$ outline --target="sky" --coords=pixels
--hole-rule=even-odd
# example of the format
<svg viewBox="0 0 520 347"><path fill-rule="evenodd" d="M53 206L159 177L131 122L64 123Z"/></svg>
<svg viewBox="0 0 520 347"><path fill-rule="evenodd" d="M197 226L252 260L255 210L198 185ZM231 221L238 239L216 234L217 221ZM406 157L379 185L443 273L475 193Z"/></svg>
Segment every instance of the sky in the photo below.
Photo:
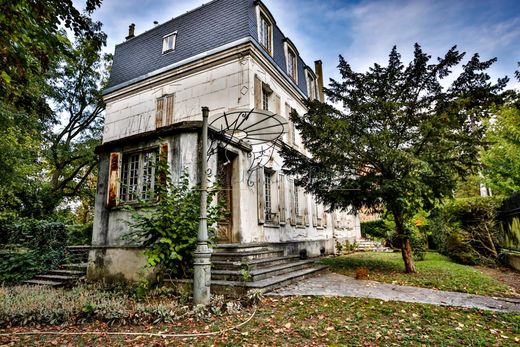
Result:
<svg viewBox="0 0 520 347"><path fill-rule="evenodd" d="M466 60L477 52L484 61L495 57L499 60L488 70L494 80L507 75L511 78L508 88L520 88L520 83L513 78L520 56L520 0L264 0L283 33L293 41L304 61L312 67L315 60L322 59L326 84L329 78L339 79L337 68L339 55L343 56L356 72L363 72L375 63L386 64L390 50L395 44L405 63L412 58L413 44L417 43L434 59L445 54L452 46L457 45L459 51L467 53ZM162 23L210 1L196 0L105 0L92 16L103 23L103 27L108 36L106 51L113 53L115 45L124 41L130 23L136 23L136 35L154 27L153 21ZM75 0L78 5L83 0Z"/></svg>

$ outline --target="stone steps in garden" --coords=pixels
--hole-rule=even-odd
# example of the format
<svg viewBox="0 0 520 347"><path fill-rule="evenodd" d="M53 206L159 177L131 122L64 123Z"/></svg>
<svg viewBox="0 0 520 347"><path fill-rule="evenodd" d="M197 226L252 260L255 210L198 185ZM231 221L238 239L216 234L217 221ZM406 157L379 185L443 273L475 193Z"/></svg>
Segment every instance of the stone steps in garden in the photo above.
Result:
<svg viewBox="0 0 520 347"><path fill-rule="evenodd" d="M54 287L68 286L73 285L83 277L86 275L87 269L88 253L91 247L85 246L69 246L66 251L65 263L63 264L57 269L50 270L45 273L34 276L32 279L23 282L24 284L33 285L44 285Z"/></svg>

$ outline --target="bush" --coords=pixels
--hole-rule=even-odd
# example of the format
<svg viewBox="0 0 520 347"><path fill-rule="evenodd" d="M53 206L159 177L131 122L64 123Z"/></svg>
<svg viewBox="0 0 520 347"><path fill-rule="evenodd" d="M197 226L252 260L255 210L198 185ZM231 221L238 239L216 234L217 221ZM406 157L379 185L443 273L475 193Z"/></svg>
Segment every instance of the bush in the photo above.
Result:
<svg viewBox="0 0 520 347"><path fill-rule="evenodd" d="M29 278L38 272L58 266L63 260L67 243L67 233L65 225L61 223L52 222L29 219L21 219L15 223L1 225L2 241L4 243L0 266L0 283L15 283Z"/></svg>
<svg viewBox="0 0 520 347"><path fill-rule="evenodd" d="M436 208L432 215L430 226L434 243L439 253L443 254L462 264L492 264L496 262L499 256L500 250L499 244L501 233L496 221L497 211L503 199L495 197L476 197L470 198L456 199Z"/></svg>
<svg viewBox="0 0 520 347"><path fill-rule="evenodd" d="M365 237L371 237L381 239L387 239L389 235L392 231L384 220L375 220L373 221L361 222L361 234Z"/></svg>
<svg viewBox="0 0 520 347"><path fill-rule="evenodd" d="M93 223L89 223L87 224L76 224L67 226L68 236L68 245L90 245L92 239Z"/></svg>

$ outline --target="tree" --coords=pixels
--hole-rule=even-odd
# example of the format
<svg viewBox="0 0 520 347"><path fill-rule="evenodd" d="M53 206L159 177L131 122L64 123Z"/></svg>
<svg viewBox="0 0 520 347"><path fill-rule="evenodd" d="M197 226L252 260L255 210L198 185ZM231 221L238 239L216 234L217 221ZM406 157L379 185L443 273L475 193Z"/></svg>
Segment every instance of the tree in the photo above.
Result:
<svg viewBox="0 0 520 347"><path fill-rule="evenodd" d="M101 30L101 23L91 23L91 31L94 36L79 36L76 41L66 52L49 77L49 90L48 94L49 104L53 112L56 125L45 134L46 144L45 156L50 174L50 182L47 192L47 197L43 204L43 213L47 214L53 211L63 198L77 197L83 194L91 194L88 190L84 191L87 181L95 171L97 164L97 158L94 152L95 147L100 144L104 117L105 104L102 97L102 90L108 79L107 70L111 59L110 55L103 55L98 42L105 42L106 36Z"/></svg>
<svg viewBox="0 0 520 347"><path fill-rule="evenodd" d="M329 88L324 91L331 103L307 100L308 112L301 117L294 113L290 117L301 134L303 143L311 156L306 156L289 147L282 148L286 170L296 177L296 182L333 209L385 208L393 217L399 239L406 272L416 272L410 246L411 219L420 209L429 210L436 201L452 194L458 177L465 175L477 168L477 158L484 130L481 120L488 115L486 108L496 100L498 92L504 88L508 78L501 79L494 85L485 71L496 59L481 62L477 53L462 67L462 71L449 86L443 87L440 81L450 75L452 69L461 63L465 53L459 53L455 46L435 63L430 63L430 57L416 44L412 61L405 67L396 48L392 49L387 67L376 64L364 73L355 73L341 55L339 65L342 81L331 80ZM343 112L335 107L342 106Z"/></svg>
<svg viewBox="0 0 520 347"><path fill-rule="evenodd" d="M487 140L491 143L490 147L482 151L481 159L483 166L482 173L485 179L486 184L496 193L508 195L520 191L520 156L520 92L512 91L505 92L505 103L499 107L494 117L488 122L488 131L486 134ZM515 71L516 78L520 81L520 71Z"/></svg>

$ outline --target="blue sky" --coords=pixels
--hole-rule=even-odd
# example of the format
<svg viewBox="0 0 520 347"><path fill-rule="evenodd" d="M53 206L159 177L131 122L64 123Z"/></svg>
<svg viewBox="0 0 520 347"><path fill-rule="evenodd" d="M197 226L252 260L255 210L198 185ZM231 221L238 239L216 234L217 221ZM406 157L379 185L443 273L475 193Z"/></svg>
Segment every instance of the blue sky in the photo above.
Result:
<svg viewBox="0 0 520 347"><path fill-rule="evenodd" d="M508 87L520 89L520 84L511 78L520 58L520 0L264 0L284 34L294 42L306 63L313 66L313 60L320 59L324 62L325 77L337 78L338 54L343 55L356 71L364 71L376 62L385 64L392 46L396 45L404 60L408 62L413 51L413 43L418 42L433 59L444 54L454 44L469 57L474 53L478 52L483 60L498 57L498 62L488 71L495 78L508 75L512 80ZM136 35L151 28L155 20L161 23L209 1L195 0L103 0L102 6L94 13L94 18L104 23L104 29L108 36L107 51L113 52L115 44L124 41L130 23L136 23Z"/></svg>

